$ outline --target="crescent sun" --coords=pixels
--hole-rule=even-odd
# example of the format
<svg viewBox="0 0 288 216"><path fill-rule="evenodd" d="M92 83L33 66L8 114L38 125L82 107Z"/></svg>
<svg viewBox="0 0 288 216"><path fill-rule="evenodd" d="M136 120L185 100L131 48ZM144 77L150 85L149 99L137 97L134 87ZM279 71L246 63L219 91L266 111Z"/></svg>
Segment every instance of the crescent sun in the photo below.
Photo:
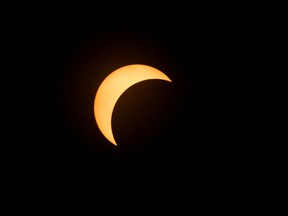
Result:
<svg viewBox="0 0 288 216"><path fill-rule="evenodd" d="M96 93L94 101L94 114L97 125L99 129L106 139L107 139L113 144L117 146L112 130L112 118L113 110L117 101L123 93L125 91L130 87L138 82L150 79L158 79L167 81L172 82L171 79L159 70L153 67L147 65L139 64L133 64L131 65L127 65L115 70L106 77L100 85Z"/></svg>

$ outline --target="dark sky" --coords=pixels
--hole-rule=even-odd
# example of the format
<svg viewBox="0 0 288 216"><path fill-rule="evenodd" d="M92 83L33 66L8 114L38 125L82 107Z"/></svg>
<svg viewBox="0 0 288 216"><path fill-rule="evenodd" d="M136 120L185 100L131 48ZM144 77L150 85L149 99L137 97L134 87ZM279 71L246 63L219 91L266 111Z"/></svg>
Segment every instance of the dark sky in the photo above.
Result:
<svg viewBox="0 0 288 216"><path fill-rule="evenodd" d="M229 19L213 14L209 16L183 14L184 18L175 19L162 17L146 19L117 19L103 20L98 17L86 19L79 15L57 17L45 16L37 21L34 17L18 21L13 32L10 52L17 57L17 64L11 63L12 73L14 85L20 87L13 93L17 99L13 116L16 120L12 127L18 132L11 139L16 141L9 153L13 162L20 165L27 163L38 170L47 169L55 170L60 173L64 170L95 170L115 167L119 168L139 166L156 170L160 167L168 169L174 166L197 170L224 167L229 169L238 165L240 156L246 149L243 140L245 113L248 107L242 103L245 89L241 82L247 74L243 73L247 63L247 46L248 36L238 19ZM142 82L128 89L120 98L113 114L112 125L115 138L119 146L115 147L105 139L96 126L93 111L94 98L99 85L109 73L120 67L136 63L150 65L162 71L171 78L172 83L156 80Z"/></svg>
<svg viewBox="0 0 288 216"><path fill-rule="evenodd" d="M257 84L267 85L261 79L265 70L267 49L265 38L267 22L254 12L261 11L259 4L254 9L249 5L212 3L183 3L173 2L135 2L123 7L123 1L113 2L109 1L106 10L98 5L81 8L78 1L71 9L72 1L62 6L45 3L22 6L13 2L12 11L5 7L1 26L2 64L1 76L2 94L6 97L2 100L1 137L1 177L3 187L8 193L4 195L6 201L12 204L9 210L24 210L20 205L35 211L37 206L41 211L52 210L56 203L67 211L81 200L90 196L94 212L98 213L103 201L109 206L104 211L118 210L117 204L123 203L122 207L140 212L158 207L161 211L176 208L178 214L183 209L195 213L195 209L216 211L220 208L225 211L230 207L237 211L246 205L258 207L255 203L259 196L267 197L264 182L267 167L271 167L271 154L262 154L263 148L270 149L271 143L264 145L258 138L266 135L258 128L267 124L263 106L255 106L260 96L267 98ZM120 67L134 63L145 64L159 69L171 78L172 83L156 80L144 81L128 89L120 98L113 113L112 126L118 147L113 146L98 130L93 113L94 98L99 85L108 74ZM261 23L265 31L256 34ZM254 178L260 171L264 171L260 178ZM271 16L265 8L262 13ZM259 71L259 65L265 68ZM69 203L66 209L64 202Z"/></svg>

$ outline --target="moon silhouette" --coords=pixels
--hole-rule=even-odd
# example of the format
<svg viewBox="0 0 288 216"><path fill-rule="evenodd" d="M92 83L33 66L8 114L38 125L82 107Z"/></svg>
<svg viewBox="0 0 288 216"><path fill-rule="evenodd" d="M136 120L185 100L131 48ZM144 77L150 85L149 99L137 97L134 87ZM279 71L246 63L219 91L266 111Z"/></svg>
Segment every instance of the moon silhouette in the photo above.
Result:
<svg viewBox="0 0 288 216"><path fill-rule="evenodd" d="M141 81L152 79L158 79L167 81L172 82L171 79L159 70L153 67L147 65L139 64L133 64L131 65L124 66L114 71L106 77L100 85L96 93L94 104L94 115L99 129L104 136L113 144L117 147L117 144L114 138L112 130L112 118L113 110L117 101L122 94L130 87L135 84Z"/></svg>

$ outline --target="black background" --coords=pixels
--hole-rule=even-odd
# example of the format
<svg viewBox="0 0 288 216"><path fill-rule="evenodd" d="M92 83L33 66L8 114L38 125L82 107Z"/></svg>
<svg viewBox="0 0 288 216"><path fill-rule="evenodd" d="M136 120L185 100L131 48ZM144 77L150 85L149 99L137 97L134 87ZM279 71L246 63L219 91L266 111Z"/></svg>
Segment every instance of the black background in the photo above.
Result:
<svg viewBox="0 0 288 216"><path fill-rule="evenodd" d="M251 103L254 99L248 91L251 87L251 62L255 61L254 54L256 37L253 33L255 27L252 21L247 21L234 7L230 10L216 10L205 7L177 11L152 7L148 10L127 10L124 14L118 9L102 14L99 7L96 13L74 10L44 11L40 10L17 17L8 27L6 45L8 45L6 56L12 57L9 66L9 97L9 127L13 132L7 141L8 150L3 151L7 158L6 165L13 165L25 175L29 174L49 177L57 185L58 179L74 179L83 180L82 185L88 179L101 182L130 182L126 176L137 178L137 183L141 185L142 177L150 180L156 178L158 182L168 178L176 178L179 185L189 185L189 181L196 181L201 185L218 175L222 179L228 176L238 176L239 172L246 171L253 158L255 148L248 137L253 131L253 119L247 120L251 113ZM105 139L98 129L93 114L93 102L98 87L105 77L117 68L134 63L150 65L162 71L171 78L172 83L154 80L142 82L128 89L118 101L114 111L112 125L118 147L114 146Z"/></svg>
<svg viewBox="0 0 288 216"><path fill-rule="evenodd" d="M106 213L112 210L137 213L162 211L179 214L181 210L194 213L198 210L211 212L244 211L251 207L258 211L263 208L263 201L270 200L268 185L276 191L270 179L278 181L276 168L279 164L273 165L275 153L270 151L275 142L275 136L271 133L267 115L274 104L268 101L266 97L274 98L270 77L275 71L275 63L269 58L276 53L269 51L270 47L282 47L274 26L278 21L273 20L270 8L261 8L264 4L225 3L137 2L126 4L122 2L104 2L87 5L78 2L65 4L39 3L13 3L12 8L4 7L1 28L2 69L1 74L2 99L1 138L1 176L4 201L2 206L11 206L10 210L52 211L56 208L74 211L84 200L85 206L92 206L94 212L103 214L101 206ZM135 63L151 65L171 77L172 83L154 80L142 82L128 89L117 102L113 116L112 127L118 147L112 146L98 130L93 113L93 101L99 85L108 74L120 67ZM86 208L80 207L81 215Z"/></svg>

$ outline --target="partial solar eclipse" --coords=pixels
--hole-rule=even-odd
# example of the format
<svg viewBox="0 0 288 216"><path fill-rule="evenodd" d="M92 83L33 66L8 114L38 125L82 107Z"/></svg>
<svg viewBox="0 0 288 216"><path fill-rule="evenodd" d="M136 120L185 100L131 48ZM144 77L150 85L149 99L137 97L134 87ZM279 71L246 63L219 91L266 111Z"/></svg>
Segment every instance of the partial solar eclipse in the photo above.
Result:
<svg viewBox="0 0 288 216"><path fill-rule="evenodd" d="M142 81L152 79L158 79L167 81L172 83L171 79L159 70L153 67L147 65L139 64L133 64L131 65L124 66L114 71L106 77L100 85L96 93L94 104L94 114L98 128L104 136L107 139L113 144L117 146L117 144L113 135L112 126L112 116L115 105L117 101L123 93L125 91L130 87L135 84Z"/></svg>

